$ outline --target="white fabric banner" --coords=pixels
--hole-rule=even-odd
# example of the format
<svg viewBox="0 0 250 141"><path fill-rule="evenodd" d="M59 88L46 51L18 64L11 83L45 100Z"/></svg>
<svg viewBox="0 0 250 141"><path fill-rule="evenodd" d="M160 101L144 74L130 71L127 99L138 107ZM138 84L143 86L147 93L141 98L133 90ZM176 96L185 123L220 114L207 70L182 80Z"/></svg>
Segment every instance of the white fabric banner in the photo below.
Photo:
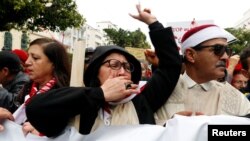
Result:
<svg viewBox="0 0 250 141"><path fill-rule="evenodd" d="M116 140L123 141L139 141L137 140L149 141L207 141L207 134L208 126L206 126L210 124L217 125L215 124L222 125L232 124L239 125L250 125L250 119L248 118L221 115L215 116L193 116L189 117L177 115L175 117L167 121L166 127L159 126L155 125L150 125L116 126L106 126L88 135L80 135L74 127L67 127L64 133L56 138L39 137L39 136L28 134L25 138L22 132L21 126L13 122L9 121L4 121L5 130L2 132L0 132L0 141L118 141Z"/></svg>
<svg viewBox="0 0 250 141"><path fill-rule="evenodd" d="M0 132L0 141L26 141L26 140L23 133L22 128L23 127L11 121L7 120L6 119L3 123L4 129L4 131Z"/></svg>

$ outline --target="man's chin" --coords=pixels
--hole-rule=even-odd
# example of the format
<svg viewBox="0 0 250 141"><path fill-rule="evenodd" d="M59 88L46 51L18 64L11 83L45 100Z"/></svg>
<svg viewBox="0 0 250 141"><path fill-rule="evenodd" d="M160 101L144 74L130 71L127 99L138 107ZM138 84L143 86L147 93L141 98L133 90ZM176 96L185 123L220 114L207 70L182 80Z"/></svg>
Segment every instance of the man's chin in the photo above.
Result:
<svg viewBox="0 0 250 141"><path fill-rule="evenodd" d="M219 73L218 78L224 78L225 76L225 74L220 74Z"/></svg>

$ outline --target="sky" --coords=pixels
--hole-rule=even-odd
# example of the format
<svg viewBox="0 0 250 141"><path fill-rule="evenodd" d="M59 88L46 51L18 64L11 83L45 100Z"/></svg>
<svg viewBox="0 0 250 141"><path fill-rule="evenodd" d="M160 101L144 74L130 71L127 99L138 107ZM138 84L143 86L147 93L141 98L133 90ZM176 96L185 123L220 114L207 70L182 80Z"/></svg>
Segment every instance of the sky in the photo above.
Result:
<svg viewBox="0 0 250 141"><path fill-rule="evenodd" d="M148 33L148 29L147 25L136 20L129 16L129 13L133 14L137 14L135 5L140 2L142 8L150 8L152 14L156 16L159 21L165 26L168 26L165 24L169 22L173 22L192 21L195 17L195 20L213 20L215 24L216 24L224 28L233 27L243 16L246 11L250 9L250 0L187 0L75 0L78 6L78 10L83 16L87 20L87 24L88 24L94 27L96 22L105 21L109 21L121 28L125 30L133 31L139 28L146 34Z"/></svg>

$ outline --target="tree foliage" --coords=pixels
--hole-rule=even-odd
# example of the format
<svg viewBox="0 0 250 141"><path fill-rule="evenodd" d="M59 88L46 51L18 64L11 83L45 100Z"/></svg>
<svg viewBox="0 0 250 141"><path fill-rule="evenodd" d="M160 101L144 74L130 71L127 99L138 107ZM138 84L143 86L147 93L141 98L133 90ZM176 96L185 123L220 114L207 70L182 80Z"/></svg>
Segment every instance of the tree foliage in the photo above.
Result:
<svg viewBox="0 0 250 141"><path fill-rule="evenodd" d="M241 52L242 49L250 45L250 31L249 29L241 28L227 28L226 30L232 34L237 38L237 41L231 44L230 45L231 48L232 46L234 53L238 53L237 54Z"/></svg>
<svg viewBox="0 0 250 141"><path fill-rule="evenodd" d="M124 47L128 45L128 42L127 42L129 38L128 38L129 36L129 32L124 30L120 28L117 30L113 28L107 28L109 29L104 29L105 33L106 31L106 35L108 42L108 44L114 44L119 46Z"/></svg>
<svg viewBox="0 0 250 141"><path fill-rule="evenodd" d="M148 42L146 40L146 35L143 34L140 29L137 30L132 32L130 31L124 30L120 28L118 30L113 28L106 28L108 29L104 29L106 36L108 40L108 44L114 44L125 48L126 47L144 48L150 48L150 46Z"/></svg>
<svg viewBox="0 0 250 141"><path fill-rule="evenodd" d="M26 30L39 31L46 30L57 31L64 30L68 27L78 27L83 24L85 20L82 15L77 12L77 8L76 4L74 0L0 0L0 31L7 31L13 28L19 30Z"/></svg>

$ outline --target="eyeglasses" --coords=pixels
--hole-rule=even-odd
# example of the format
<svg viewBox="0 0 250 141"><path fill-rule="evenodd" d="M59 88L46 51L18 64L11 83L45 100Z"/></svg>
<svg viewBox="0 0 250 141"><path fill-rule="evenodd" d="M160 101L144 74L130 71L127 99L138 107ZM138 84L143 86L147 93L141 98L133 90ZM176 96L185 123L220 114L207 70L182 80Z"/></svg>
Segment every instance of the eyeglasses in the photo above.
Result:
<svg viewBox="0 0 250 141"><path fill-rule="evenodd" d="M200 50L204 48L212 47L215 55L219 56L220 57L226 52L228 56L231 56L232 54L232 49L227 46L218 44L214 44L216 45L209 45L205 46L199 45L194 47L193 49L198 50Z"/></svg>
<svg viewBox="0 0 250 141"><path fill-rule="evenodd" d="M118 60L114 59L109 59L111 60L107 60L102 63L102 65L106 63L108 63L110 68L114 70L120 70L122 66L124 68L125 70L125 71L129 72L133 72L134 70L134 65L130 63L126 62L123 62L123 63Z"/></svg>

